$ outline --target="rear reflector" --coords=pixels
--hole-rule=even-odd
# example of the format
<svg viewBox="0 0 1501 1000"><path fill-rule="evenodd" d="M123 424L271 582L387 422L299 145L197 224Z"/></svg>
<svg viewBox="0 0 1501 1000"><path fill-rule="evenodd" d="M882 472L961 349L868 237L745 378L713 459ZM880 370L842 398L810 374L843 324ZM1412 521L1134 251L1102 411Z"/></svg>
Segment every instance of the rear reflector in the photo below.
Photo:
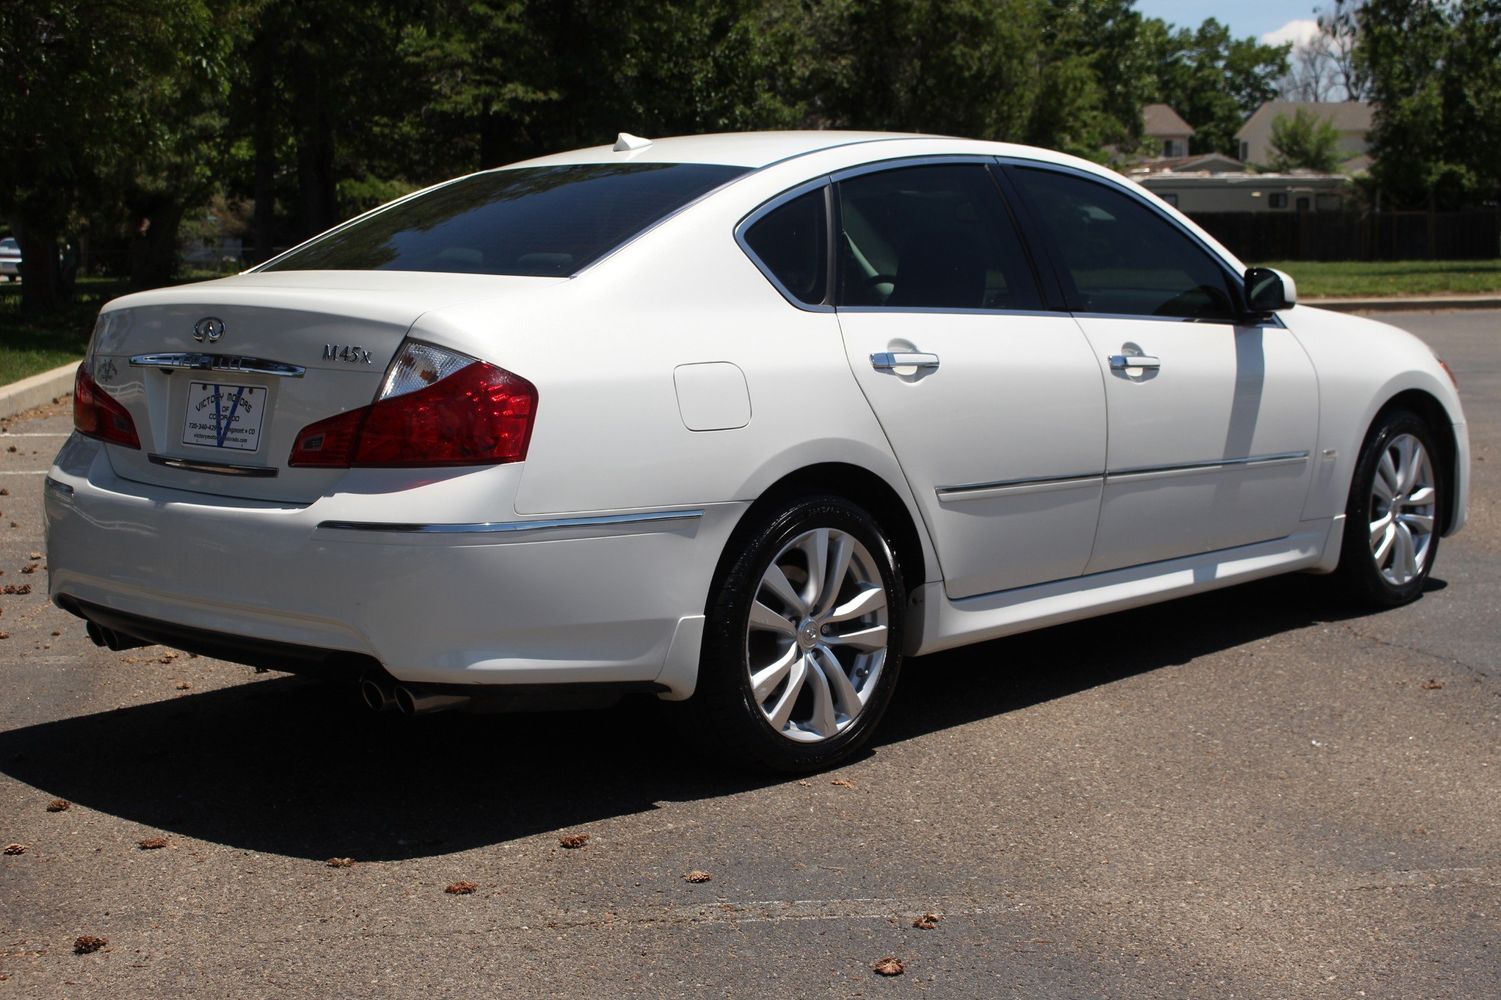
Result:
<svg viewBox="0 0 1501 1000"><path fill-rule="evenodd" d="M390 366L377 400L370 405L310 424L297 435L288 465L308 467L413 467L497 464L524 460L537 404L537 391L529 381L503 369L433 345L408 340Z"/></svg>
<svg viewBox="0 0 1501 1000"><path fill-rule="evenodd" d="M140 441L131 416L123 406L100 387L90 376L86 361L80 364L75 376L74 405L73 409L75 429L86 436L133 449L140 449Z"/></svg>

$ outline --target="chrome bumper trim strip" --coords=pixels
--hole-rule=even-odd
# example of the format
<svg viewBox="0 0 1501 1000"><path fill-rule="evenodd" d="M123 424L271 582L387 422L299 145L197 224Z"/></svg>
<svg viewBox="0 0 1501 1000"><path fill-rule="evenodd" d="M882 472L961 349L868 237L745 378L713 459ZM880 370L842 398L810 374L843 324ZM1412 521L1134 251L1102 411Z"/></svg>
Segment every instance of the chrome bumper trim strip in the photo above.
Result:
<svg viewBox="0 0 1501 1000"><path fill-rule="evenodd" d="M701 509L565 518L543 519L528 521L468 523L421 523L326 521L318 523L318 529L417 534L526 533L578 528L610 527L691 520L701 518L705 512Z"/></svg>
<svg viewBox="0 0 1501 1000"><path fill-rule="evenodd" d="M277 476L278 471L275 467L248 466L175 458L154 454L148 454L148 458L151 463L181 470L219 475L258 478L268 478Z"/></svg>
<svg viewBox="0 0 1501 1000"><path fill-rule="evenodd" d="M1172 466L1138 468L1107 472L1107 478L1112 481L1130 481L1193 475L1235 468L1248 467L1263 468L1286 465L1299 465L1307 463L1310 454L1306 451L1302 451L1232 459L1222 459Z"/></svg>

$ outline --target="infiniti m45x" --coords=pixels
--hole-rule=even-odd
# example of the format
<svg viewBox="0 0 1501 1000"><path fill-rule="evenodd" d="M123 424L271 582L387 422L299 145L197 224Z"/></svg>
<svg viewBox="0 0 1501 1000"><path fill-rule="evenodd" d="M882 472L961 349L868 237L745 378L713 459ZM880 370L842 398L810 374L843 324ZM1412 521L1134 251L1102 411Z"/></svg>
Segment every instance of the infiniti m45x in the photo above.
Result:
<svg viewBox="0 0 1501 1000"><path fill-rule="evenodd" d="M1395 606L1419 596L1443 538L1465 523L1469 444L1458 395L1442 363L1413 336L1369 320L1299 306L1288 275L1245 265L1175 209L1098 165L1030 147L916 135L792 132L621 141L462 177L388 204L236 277L124 296L103 308L76 381L75 427L44 484L51 598L112 649L154 641L243 663L359 680L371 706L406 710L604 701L634 690L689 703L707 739L744 764L792 770L830 765L870 738L907 657L1280 573L1326 573L1368 605Z"/></svg>

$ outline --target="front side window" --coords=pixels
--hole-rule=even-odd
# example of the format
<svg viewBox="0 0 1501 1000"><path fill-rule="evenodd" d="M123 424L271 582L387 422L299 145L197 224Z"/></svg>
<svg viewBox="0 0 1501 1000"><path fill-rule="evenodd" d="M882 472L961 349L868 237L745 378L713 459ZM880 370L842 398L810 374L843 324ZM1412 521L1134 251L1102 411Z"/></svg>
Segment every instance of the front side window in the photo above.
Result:
<svg viewBox="0 0 1501 1000"><path fill-rule="evenodd" d="M838 184L841 231L838 241L838 306L1033 310L1043 307L1028 257L993 178L983 164L953 163L901 168L855 176Z"/></svg>
<svg viewBox="0 0 1501 1000"><path fill-rule="evenodd" d="M827 213L824 188L819 188L795 198L776 208L750 226L745 232L745 242L786 291L801 302L811 305L823 303L826 299L828 263Z"/></svg>
<svg viewBox="0 0 1501 1000"><path fill-rule="evenodd" d="M1072 174L1038 168L1018 168L1013 173L1058 256L1063 279L1073 286L1075 306L1081 312L1232 321L1236 312L1225 269L1200 245L1138 199L1109 185Z"/></svg>
<svg viewBox="0 0 1501 1000"><path fill-rule="evenodd" d="M467 177L409 199L320 238L268 265L262 270L389 270L516 275L572 275L684 205L746 171L743 167L673 163L630 163L622 164L583 164L496 170Z"/></svg>

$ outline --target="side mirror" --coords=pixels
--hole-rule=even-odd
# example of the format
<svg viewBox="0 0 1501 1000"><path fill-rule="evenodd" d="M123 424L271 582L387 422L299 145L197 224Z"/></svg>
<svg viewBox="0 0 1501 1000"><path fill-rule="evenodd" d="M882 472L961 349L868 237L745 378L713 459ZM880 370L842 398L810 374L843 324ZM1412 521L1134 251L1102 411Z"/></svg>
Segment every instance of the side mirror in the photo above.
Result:
<svg viewBox="0 0 1501 1000"><path fill-rule="evenodd" d="M1295 283L1291 276L1275 269L1260 267L1252 267L1247 270L1244 277L1245 298L1250 312L1257 314L1265 314L1293 307L1297 300Z"/></svg>

